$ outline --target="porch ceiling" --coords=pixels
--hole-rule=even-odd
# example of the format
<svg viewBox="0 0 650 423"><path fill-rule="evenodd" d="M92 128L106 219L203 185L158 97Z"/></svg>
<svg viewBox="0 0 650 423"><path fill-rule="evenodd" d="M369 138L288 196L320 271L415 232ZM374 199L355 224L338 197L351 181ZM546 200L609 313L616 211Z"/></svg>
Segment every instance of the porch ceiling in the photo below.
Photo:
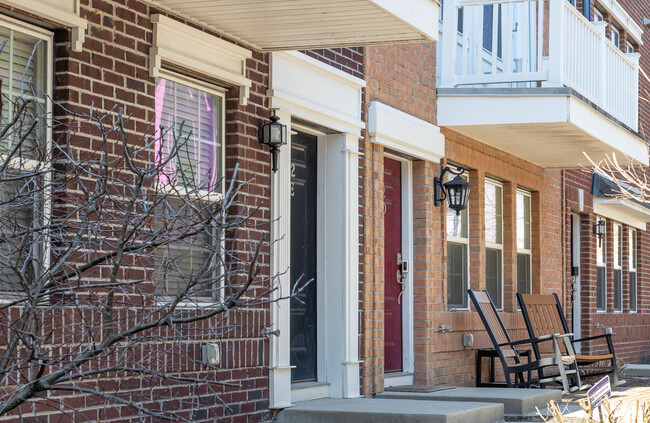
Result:
<svg viewBox="0 0 650 423"><path fill-rule="evenodd" d="M554 93L546 92L542 95L499 95L492 90L489 96L479 89L460 90L456 89L440 90L438 101L438 124L546 168L567 168L592 167L587 156L596 162L614 154L620 163L648 164L648 146L644 141L621 125L575 97L565 93Z"/></svg>
<svg viewBox="0 0 650 423"><path fill-rule="evenodd" d="M437 0L339 0L332 1L316 0L150 0L154 3L204 24L223 34L234 38L260 51L270 51L336 47L437 40L439 4Z"/></svg>

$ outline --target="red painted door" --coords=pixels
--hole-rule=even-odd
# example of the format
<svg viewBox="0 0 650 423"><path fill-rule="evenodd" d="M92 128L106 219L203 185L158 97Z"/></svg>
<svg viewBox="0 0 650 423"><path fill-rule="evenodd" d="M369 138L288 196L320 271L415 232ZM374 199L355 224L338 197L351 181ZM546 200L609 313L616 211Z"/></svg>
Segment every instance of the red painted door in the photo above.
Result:
<svg viewBox="0 0 650 423"><path fill-rule="evenodd" d="M384 266L385 270L384 297L384 318L385 372L402 371L402 307L399 298L402 287L398 279L399 272L398 261L398 255L401 255L402 233L401 188L401 162L385 158L384 162L385 214L384 224L385 244Z"/></svg>

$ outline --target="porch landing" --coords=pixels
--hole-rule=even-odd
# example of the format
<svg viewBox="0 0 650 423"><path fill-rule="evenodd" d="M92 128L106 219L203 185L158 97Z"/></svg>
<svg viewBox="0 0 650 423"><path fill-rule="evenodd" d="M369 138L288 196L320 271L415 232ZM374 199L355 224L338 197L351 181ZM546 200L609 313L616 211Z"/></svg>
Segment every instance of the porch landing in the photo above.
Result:
<svg viewBox="0 0 650 423"><path fill-rule="evenodd" d="M503 404L506 415L525 415L532 412L536 412L536 406L543 410L551 400L559 403L562 399L562 394L560 390L548 389L521 389L495 388L466 388L462 387L430 392L401 392L390 391L378 394L377 398L391 399L441 401L496 403Z"/></svg>
<svg viewBox="0 0 650 423"><path fill-rule="evenodd" d="M628 364L624 372L625 376L642 377L650 377L650 364Z"/></svg>
<svg viewBox="0 0 650 423"><path fill-rule="evenodd" d="M396 422L405 423L492 423L503 419L504 409L503 404L490 404L475 402L437 401L426 401L406 399L377 399L360 398L356 399L328 399L309 401L298 403L293 407L285 409L278 414L275 422L282 423L390 423Z"/></svg>

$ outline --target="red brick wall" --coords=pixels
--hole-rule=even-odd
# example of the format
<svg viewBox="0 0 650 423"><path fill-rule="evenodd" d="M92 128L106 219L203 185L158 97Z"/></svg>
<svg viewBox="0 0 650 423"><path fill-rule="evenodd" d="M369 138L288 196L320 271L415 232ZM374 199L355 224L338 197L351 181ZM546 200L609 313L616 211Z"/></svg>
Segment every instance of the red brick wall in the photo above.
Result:
<svg viewBox="0 0 650 423"><path fill-rule="evenodd" d="M580 214L582 220L581 269L580 267L582 318L582 336L601 335L605 329L597 326L610 327L616 335L614 339L615 350L618 356L631 363L650 362L650 329L647 325L647 314L650 310L647 292L650 286L649 262L648 255L644 253L650 245L650 232L637 230L638 249L637 282L637 313L630 313L629 304L629 284L628 235L630 227L622 224L624 237L622 274L623 296L623 312L614 312L614 305L613 235L614 221L607 219L605 240L607 251L607 312L597 312L596 303L596 253L597 241L592 228L596 221L593 211L593 197L590 193L591 173L577 170L566 170L566 193L567 197L566 214L568 220L572 211ZM603 342L587 346L586 351L596 353L606 351ZM584 209L579 211L578 190L584 191ZM569 230L566 235L568 243L571 235Z"/></svg>
<svg viewBox="0 0 650 423"><path fill-rule="evenodd" d="M383 192L383 167L384 147L371 143L367 135L360 143L360 201L360 300L362 351L362 394L367 395L383 391L384 382L383 371L384 354L383 333L384 251ZM440 212L432 208L432 180L439 172L439 165L421 161L413 161L414 249L415 255L411 268L414 284L414 319L415 381L420 384L429 384L433 382L435 362L433 337L432 310L442 306L441 270L442 264L441 236L442 222ZM367 111L371 101L377 101L433 124L436 120L435 97L435 45L431 43L388 46L365 47L364 62L367 86L364 95L363 117L367 116Z"/></svg>
<svg viewBox="0 0 650 423"><path fill-rule="evenodd" d="M503 187L503 216L504 232L503 259L504 311L500 314L513 339L528 338L521 313L517 311L516 294L517 281L516 250L516 204L514 197L518 188L531 191L531 204L532 266L531 273L533 293L562 293L564 277L562 270L563 260L561 184L560 171L543 169L531 163L443 127L446 143L446 160L470 169L469 180L473 185L469 204L470 244L470 288L477 290L485 289L485 248L484 185L486 176L502 181ZM475 371L476 353L474 349L462 347L462 334L474 334L475 348L491 348L491 343L477 314L472 311L461 311L451 312L443 310L435 314L435 323L453 327L453 332L448 334L435 333L434 342L438 353L436 366L441 377L435 382L440 383L471 386L475 384Z"/></svg>
<svg viewBox="0 0 650 423"><path fill-rule="evenodd" d="M121 1L115 0L81 0L81 16L89 22L86 39L81 52L70 51L69 32L60 29L55 35L55 66L54 99L63 106L55 109L55 118L62 120L70 118L65 109L75 112L89 112L91 102L99 113L116 105L132 116L127 127L128 134L134 141L147 130L147 125L154 120L154 81L149 72L149 51L152 40L151 14L166 13L138 0ZM216 372L217 379L224 382L229 381L242 386L216 387L217 397L206 389L196 389L189 384L179 382L174 385L152 386L148 380L130 379L123 382L134 394L155 392L161 403L197 420L244 422L261 421L268 417L268 340L259 333L270 324L268 304L232 312L228 324L233 330L224 330L218 338L206 339L202 334L209 328L224 328L226 323L219 318L199 324L195 336L189 335L178 351L169 354L167 363L180 362L178 370L199 377L212 377L216 371L200 365L200 342L210 341L219 343L223 360ZM248 181L240 196L243 213L255 211L248 227L237 233L236 254L243 258L250 255L248 241L257 241L268 232L270 181L270 156L257 142L257 125L269 118L265 103L269 68L267 54L255 53L246 63L246 76L253 81L248 106L238 105L236 88L228 91L226 105L226 174L231 178L236 162L240 167L238 181ZM84 418L97 421L117 417L122 421L141 421L135 410L119 406L99 407L104 401L78 395L73 399L59 400L56 393L45 402L21 409L28 417L33 411L53 413L61 407L58 403L75 406L70 418ZM62 306L51 316L52 328L65 327L66 323L80 318L76 311ZM73 138L73 150L92 152L92 142L89 135L81 133ZM260 261L262 276L269 276L269 250L264 246ZM250 294L263 296L265 288L257 285ZM153 275L153 269L145 267L144 272ZM101 378L96 383L115 383Z"/></svg>

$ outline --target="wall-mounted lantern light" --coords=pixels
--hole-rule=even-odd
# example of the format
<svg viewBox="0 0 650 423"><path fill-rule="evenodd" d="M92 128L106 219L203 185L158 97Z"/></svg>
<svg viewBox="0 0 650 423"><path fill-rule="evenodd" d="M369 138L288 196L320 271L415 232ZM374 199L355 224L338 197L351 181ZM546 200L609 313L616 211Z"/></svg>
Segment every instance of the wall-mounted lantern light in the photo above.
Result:
<svg viewBox="0 0 650 423"><path fill-rule="evenodd" d="M272 157L272 170L275 174L277 170L278 154L280 147L287 144L287 126L277 122L281 119L275 114L275 109L272 109L272 115L270 118L270 123L260 125L258 129L258 138L261 143L269 146Z"/></svg>
<svg viewBox="0 0 650 423"><path fill-rule="evenodd" d="M593 233L598 236L599 247L602 246L602 239L605 233L605 222L603 219L599 219L596 224L593 225Z"/></svg>
<svg viewBox="0 0 650 423"><path fill-rule="evenodd" d="M468 182L460 176L466 171L462 168L458 168L458 171L452 171L449 167L445 167L440 176L434 178L434 205L439 206L446 198L448 203L449 208L456 211L459 216L461 211L467 208L471 186ZM452 179L446 183L442 183L447 172L457 175Z"/></svg>

